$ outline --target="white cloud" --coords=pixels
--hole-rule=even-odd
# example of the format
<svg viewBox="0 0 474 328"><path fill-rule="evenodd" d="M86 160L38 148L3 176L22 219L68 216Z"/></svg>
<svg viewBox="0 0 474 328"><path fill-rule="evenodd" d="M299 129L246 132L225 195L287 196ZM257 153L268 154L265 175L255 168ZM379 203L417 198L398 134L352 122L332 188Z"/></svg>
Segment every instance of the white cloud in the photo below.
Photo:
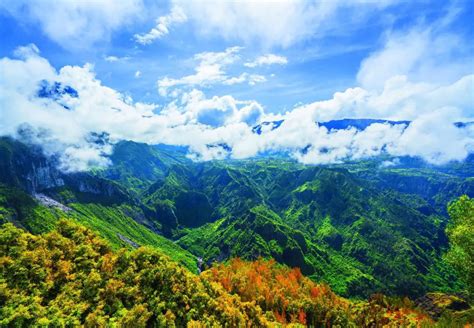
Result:
<svg viewBox="0 0 474 328"><path fill-rule="evenodd" d="M15 18L27 24L36 23L40 26L42 31L51 39L65 48L85 48L99 41L108 40L113 32L136 19L143 10L143 5L142 0L120 0L122 1L108 0L68 1L42 0L5 0L0 3L0 7L12 14Z"/></svg>
<svg viewBox="0 0 474 328"><path fill-rule="evenodd" d="M266 78L262 75L243 73L238 76L233 77L229 77L225 70L228 66L234 63L240 59L239 52L243 49L240 47L231 47L222 52L207 52L196 54L193 59L198 62L194 74L189 75L179 78L173 78L165 77L157 81L158 90L161 96L168 96L169 90L179 86L183 86L192 88L197 86L201 87L205 87L210 85L219 83L227 85L237 84L246 82L250 85L254 85L257 83L265 82Z"/></svg>
<svg viewBox="0 0 474 328"><path fill-rule="evenodd" d="M395 76L386 81L381 90L372 90L359 87L350 88L342 92L336 92L332 99L307 104L296 108L295 112L303 111L312 113L314 120L322 122L333 119L354 118L379 118L395 120L412 120L440 108L448 109L454 107L459 111L455 119L473 118L472 104L474 103L474 96L469 90L474 90L474 74L468 74L453 82L444 84L421 82L416 83L411 81L405 76Z"/></svg>
<svg viewBox="0 0 474 328"><path fill-rule="evenodd" d="M407 77L397 76L388 80L383 90L370 90L359 87L336 93L331 99L297 107L286 113L278 115L265 113L263 108L257 101L241 101L229 95L208 98L202 91L191 89L158 110L155 105L138 103L101 83L95 76L92 66L64 66L57 72L34 45L20 48L15 52L17 59L0 58L0 133L29 139L42 145L45 153L58 155L64 170L75 171L109 163L107 156L112 150L111 144L93 142L103 132L112 144L120 140L131 140L153 144L160 143L188 146L194 159L205 160L230 157L245 158L269 151L284 151L303 163L330 163L373 156L384 153L396 156L418 156L434 164L441 164L451 160L461 160L474 150L474 128L454 128L453 122L462 119L474 120L472 95L465 91L474 89L474 75L467 75L455 82L447 84L411 82ZM366 117L408 119L413 121L407 129L404 125L373 124L363 131L353 129L330 131L314 122L346 117L356 118ZM49 97L38 97L38 91L43 83L56 83L74 88L78 95L64 93ZM206 53L198 56L201 61L211 65L231 60L224 54ZM270 125L259 134L252 132L252 127L262 122L277 119L285 120L278 128L272 130Z"/></svg>
<svg viewBox="0 0 474 328"><path fill-rule="evenodd" d="M273 54L267 54L257 58L252 62L248 62L244 64L244 66L252 68L265 65L274 65L272 64L284 65L288 63L288 61L286 57Z"/></svg>
<svg viewBox="0 0 474 328"><path fill-rule="evenodd" d="M196 85L201 86L223 81L227 78L222 68L232 63L238 59L237 53L242 49L238 47L231 47L222 52L208 52L196 54L194 60L199 61L194 74L182 77L183 78L176 79L165 77L157 82L160 94L165 95L167 94L169 88L181 85L197 86Z"/></svg>
<svg viewBox="0 0 474 328"><path fill-rule="evenodd" d="M358 22L363 22L372 15L377 14L377 10L382 9L394 2L394 0L380 1L368 1L364 0L352 1L335 0L327 1L282 0L278 1L253 1L249 0L239 1L226 0L218 1L202 1L174 0L175 4L181 6L197 32L205 36L217 36L233 41L242 41L248 43L255 43L265 47L280 46L287 47L295 43L309 38L320 37L338 30L346 30L351 31Z"/></svg>
<svg viewBox="0 0 474 328"><path fill-rule="evenodd" d="M159 17L156 21L156 26L147 33L143 34L135 34L135 41L143 45L150 44L157 39L161 38L166 35L169 34L169 30L172 25L176 25L185 22L187 19L187 17L183 10L178 6L174 6L169 14Z"/></svg>
<svg viewBox="0 0 474 328"><path fill-rule="evenodd" d="M386 81L395 76L401 75L406 76L412 81L451 82L460 78L467 72L472 71L472 54L465 40L461 39L459 35L447 32L436 23L429 26L418 25L406 31L398 31L386 33L383 47L373 53L363 61L357 75L357 79L361 86L371 89L380 89Z"/></svg>
<svg viewBox="0 0 474 328"><path fill-rule="evenodd" d="M241 74L241 75L225 79L222 83L226 85L231 85L243 83L248 82L249 85L255 85L255 84L267 81L265 77L266 76L255 74L249 74L245 72Z"/></svg>
<svg viewBox="0 0 474 328"><path fill-rule="evenodd" d="M252 74L248 75L248 84L252 86L258 83L266 82L268 80L264 77L266 76L255 74Z"/></svg>
<svg viewBox="0 0 474 328"><path fill-rule="evenodd" d="M23 59L25 58L34 57L40 53L40 51L38 47L34 44L30 44L26 46L20 46L15 49L14 54L15 56Z"/></svg>
<svg viewBox="0 0 474 328"><path fill-rule="evenodd" d="M404 133L400 137L391 147L390 152L395 155L399 155L419 156L431 163L436 164L443 164L449 161L456 160L464 160L474 145L474 135L467 129L458 129L454 125L456 115L453 109L447 110L440 108L438 110L422 115L411 123Z"/></svg>

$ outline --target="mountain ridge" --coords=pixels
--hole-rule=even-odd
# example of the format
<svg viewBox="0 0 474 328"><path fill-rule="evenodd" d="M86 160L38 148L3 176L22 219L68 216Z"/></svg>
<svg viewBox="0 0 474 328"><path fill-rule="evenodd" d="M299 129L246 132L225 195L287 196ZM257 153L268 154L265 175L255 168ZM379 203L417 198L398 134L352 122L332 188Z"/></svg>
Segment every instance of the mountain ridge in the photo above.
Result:
<svg viewBox="0 0 474 328"><path fill-rule="evenodd" d="M119 245L125 246L149 244L164 248L170 256L184 260L192 271L197 270L197 258L202 257L205 265L237 256L255 260L258 256L273 257L285 264L299 267L314 280L327 282L338 294L354 297L365 297L376 291L392 294L422 295L426 291L435 289L456 290L460 286L442 262L441 256L448 243L443 231L448 221L437 197L444 193L443 188L427 193L403 189L398 181L391 185L370 172L373 164L344 164L332 166L307 166L282 159L264 159L194 163L185 156L184 150L178 151L172 147L163 148L130 142L121 142L112 156L112 167L79 174L66 174L55 171L53 161L48 172L61 178L61 185L44 185L38 190L64 205L73 209L81 222L91 221L96 229ZM22 188L28 192L28 170L19 172L8 170L14 152L3 151L2 162L6 162L0 181L7 186ZM463 190L469 193L472 180L448 176L453 194L444 195L445 204ZM409 177L420 173L419 169L399 169ZM4 149L15 148L16 142L3 139ZM47 160L33 152L30 163ZM20 158L26 158L24 145L18 145ZM112 236L108 221L117 224ZM378 172L390 172L391 168L376 167ZM434 180L428 180L427 187L436 185ZM139 237L145 230L148 240ZM120 221L133 226L132 231Z"/></svg>

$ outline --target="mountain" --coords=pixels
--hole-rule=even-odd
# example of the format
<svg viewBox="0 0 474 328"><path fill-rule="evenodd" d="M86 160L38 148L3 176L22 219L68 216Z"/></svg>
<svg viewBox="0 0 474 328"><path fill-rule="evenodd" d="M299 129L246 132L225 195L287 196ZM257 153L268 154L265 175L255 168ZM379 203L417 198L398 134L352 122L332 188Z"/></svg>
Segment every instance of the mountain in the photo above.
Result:
<svg viewBox="0 0 474 328"><path fill-rule="evenodd" d="M172 166L178 164L192 162L186 156L186 149L165 145L149 146L145 144L123 141L121 141L114 146L114 151L110 158L113 165L105 170L98 170L95 175L119 182L129 190L133 192L137 192L147 187L159 179L164 177L168 169Z"/></svg>
<svg viewBox="0 0 474 328"><path fill-rule="evenodd" d="M304 273L319 281L325 280L340 294L350 296L370 294L374 291L419 295L432 287L431 282L444 280L436 272L442 250L446 245L444 230L446 220L433 209L430 213L423 213L422 209L412 207L407 198L395 191L383 191L363 181L346 170L315 167L303 167L288 163L247 161L247 163L207 163L199 165L182 174L171 173L150 196L145 193L148 206L161 206L163 198L169 200L176 216L173 223L178 244L203 258L205 262L220 261L236 256L252 259L262 256L272 257L285 264L300 267ZM193 213L178 209L192 203ZM450 277L441 284L448 289Z"/></svg>
<svg viewBox="0 0 474 328"><path fill-rule="evenodd" d="M454 162L443 165L430 165L420 159L407 157L393 158L387 156L366 160L349 162L341 164L331 165L330 167L347 169L351 173L368 182L381 188L387 188L395 190L404 195L408 195L414 199L418 206L425 207L424 211L430 211L434 209L439 213L446 216L446 204L464 194L472 196L474 191L474 155L469 155L464 162ZM429 204L430 209L422 204L425 202Z"/></svg>
<svg viewBox="0 0 474 328"><path fill-rule="evenodd" d="M108 179L102 178L91 173L79 173L67 174L58 170L54 158L48 158L44 156L40 148L8 138L0 138L0 223L12 222L34 233L39 233L51 230L59 218L70 218L82 223L96 231L110 242L114 248L125 247L131 248L143 245L150 245L158 248L175 260L182 263L195 272L197 265L196 258L191 254L159 234L160 226L147 218L146 211L141 204L134 199L129 191L118 183Z"/></svg>
<svg viewBox="0 0 474 328"><path fill-rule="evenodd" d="M342 119L338 120L333 120L325 122L319 122L318 125L325 127L329 130L339 130L343 129L354 128L358 130L365 130L369 126L373 124L378 124L401 125L405 125L407 126L412 122L408 121L396 121L377 119Z"/></svg>
<svg viewBox="0 0 474 328"><path fill-rule="evenodd" d="M403 125L408 126L411 124L411 121L403 120L397 121L381 119L371 119L367 118L351 119L346 118L344 119L332 120L324 122L315 122L316 125L327 128L329 130L343 130L353 128L360 131L364 130L368 127L373 124ZM251 130L256 134L261 134L265 131L269 131L277 129L283 124L284 120L277 120L275 121L266 121L254 126ZM458 128L463 128L474 125L474 122L455 122L454 125Z"/></svg>
<svg viewBox="0 0 474 328"><path fill-rule="evenodd" d="M194 271L206 269L215 261L225 261L235 257L254 260L261 256L274 258L280 263L299 268L313 280L327 282L337 294L349 297L366 297L375 292L416 297L433 290L456 291L462 288L453 271L442 259L448 241L444 232L448 220L445 208L447 203L464 193L472 196L472 177L452 174L456 167L433 168L406 160L396 168L380 164L390 159L384 158L327 166L305 166L286 159L262 158L253 160L194 162L187 159L185 149L166 146L153 146L125 141L117 144L111 158L112 166L83 173L66 174L57 170L54 159L44 157L39 149L4 137L0 146L2 195L3 221L11 221L35 233L49 230L58 217L69 217L89 226L117 247L124 246L132 248L142 245L154 246ZM465 168L467 173L472 166L467 161ZM16 198L7 195L14 189Z"/></svg>

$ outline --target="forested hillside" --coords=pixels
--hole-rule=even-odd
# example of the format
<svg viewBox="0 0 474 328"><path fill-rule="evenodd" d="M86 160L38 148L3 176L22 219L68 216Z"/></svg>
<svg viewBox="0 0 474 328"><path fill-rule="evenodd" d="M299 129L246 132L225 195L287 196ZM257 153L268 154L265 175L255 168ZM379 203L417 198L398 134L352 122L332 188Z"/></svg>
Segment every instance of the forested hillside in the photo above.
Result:
<svg viewBox="0 0 474 328"><path fill-rule="evenodd" d="M469 160L459 171L457 164L440 167L432 167L405 160L396 167L382 165L386 158L327 166L305 166L279 156L251 160L191 162L180 148L122 142L116 145L111 166L80 173L69 173L58 170L55 158L45 156L40 148L3 137L0 142L0 222L9 222L36 235L54 230L60 218L67 218L56 231L38 238L6 225L3 231L6 239L2 242L5 280L3 317L16 322L68 323L110 321L126 325L126 320L141 322L175 322L178 326L195 321L206 322L249 322L264 326L273 322L297 322L312 325L370 326L370 322L420 323L440 320L439 298L449 308L464 312L453 320L466 321L469 315L465 292L471 288L472 278L460 275L459 259L468 264L472 255L460 252L458 247L446 256L450 240L457 240L450 228L446 205L464 194L474 196ZM70 279L56 282L63 269L50 264L57 251L58 246L68 269ZM113 259L111 266L119 265L121 258L128 263L104 273L104 258ZM17 315L9 310L20 304L35 315ZM133 292L135 282L148 277L139 295ZM179 300L167 297L175 283L179 291ZM82 280L96 279L90 294ZM125 267L135 268L130 274L141 278L124 278ZM71 265L86 258L91 261L86 267ZM110 287L120 300L105 298ZM19 265L26 276L12 278ZM72 308L59 309L55 302L67 302ZM35 278L35 268L43 266L46 270ZM402 297L422 300L420 307ZM21 291L27 287L34 293L26 297ZM117 280L117 286L108 286L107 279ZM75 225L72 221L92 229L94 233ZM33 252L37 248L45 248L41 256ZM32 308L25 305L32 300L39 303ZM82 248L82 241L96 246ZM147 265L136 263L146 256ZM154 277L169 271L170 277ZM152 291L158 285L166 291ZM176 275L180 282L167 280ZM95 232L107 241L97 239ZM203 296L203 303L194 298Z"/></svg>
<svg viewBox="0 0 474 328"><path fill-rule="evenodd" d="M291 269L277 264L273 261L260 259L254 262L246 262L236 258L227 264L216 264L198 277L171 261L159 251L144 247L133 251L122 250L114 253L107 243L84 227L62 220L52 232L39 236L31 235L9 224L4 225L0 231L0 258L2 279L0 293L0 325L5 326L101 326L140 327L185 326L192 327L221 326L272 327L283 324L348 327L353 326L380 327L384 325L395 326L406 326L435 325L434 321L426 314L415 308L413 303L408 300L391 300L381 295L375 295L367 302L350 301L337 296L325 285L317 284L302 275L300 269ZM456 326L467 320L468 312L449 312L449 323Z"/></svg>

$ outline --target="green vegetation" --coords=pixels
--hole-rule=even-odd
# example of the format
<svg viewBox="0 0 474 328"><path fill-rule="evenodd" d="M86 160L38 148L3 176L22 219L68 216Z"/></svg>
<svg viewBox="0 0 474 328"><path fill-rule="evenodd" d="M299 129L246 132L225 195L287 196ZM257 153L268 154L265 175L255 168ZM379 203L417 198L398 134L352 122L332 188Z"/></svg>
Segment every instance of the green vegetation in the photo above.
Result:
<svg viewBox="0 0 474 328"><path fill-rule="evenodd" d="M457 270L460 276L465 282L468 288L468 292L471 298L474 298L474 200L466 196L463 196L449 205L448 209L451 221L448 227L447 232L450 242L451 247L447 255L448 259Z"/></svg>
<svg viewBox="0 0 474 328"><path fill-rule="evenodd" d="M264 326L266 322L259 309L252 305L226 293L221 286L200 279L174 263L157 251L149 248L140 248L132 252L124 250L114 253L106 243L89 230L67 221L60 221L57 230L41 236L35 236L24 232L7 223L0 231L0 326L24 327L29 326L78 326L83 324L90 327L118 326L123 327L153 327L174 326L181 327L187 324L193 327L213 326L220 323L236 326L252 323L257 326Z"/></svg>
<svg viewBox="0 0 474 328"><path fill-rule="evenodd" d="M393 190L381 191L344 169L331 169L316 167L303 167L285 162L263 161L223 162L200 164L193 167L180 168L181 174L171 169L169 177L145 193L147 206L157 208L162 206L162 199L167 199L176 216L173 220L162 221L163 225L173 222L171 237L178 238L178 244L204 259L208 264L235 256L251 259L261 256L274 258L281 263L302 268L303 272L318 281L325 281L338 293L345 296L366 297L377 291L392 295L404 295L419 296L430 290L456 291L462 287L451 268L445 263L439 260L447 243L444 233L445 219L442 214L435 211L426 213L412 205L413 197L407 197ZM179 194L194 192L204 194L200 199L202 204L209 204L213 212L197 211L196 215L187 217L178 209L187 205L178 203ZM200 220L198 224L192 222L192 218Z"/></svg>
<svg viewBox="0 0 474 328"><path fill-rule="evenodd" d="M54 228L59 212L54 209L50 209L40 205L29 195L21 189L0 184L0 224L8 222L13 222L25 228L29 231L36 233L40 233L48 231Z"/></svg>
<svg viewBox="0 0 474 328"><path fill-rule="evenodd" d="M338 295L361 301L377 292L392 297L410 297L415 300L429 292L440 292L445 296L471 289L472 279L465 268L473 261L469 256L472 225L465 219L472 210L472 203L464 198L449 207L454 221L444 233L449 220L443 205L464 193L472 196L473 179L469 177L469 162L458 175L455 168L405 167L398 168L384 167L376 160L341 164L330 167L305 166L280 158L268 158L240 161L190 162L180 150L126 142L117 145L109 168L80 173L66 173L58 171L53 159L47 159L38 149L3 137L0 141L0 223L10 222L35 234L51 231L60 218L66 218L89 228L107 240L112 251L124 247L130 250L144 246L152 247L195 273L212 267L215 262L225 262L237 257L250 262L263 257L297 269L313 281L324 283ZM364 304L387 309L385 296ZM263 317L270 321L276 318L276 313L261 305L261 309L274 314ZM453 244L447 260L443 256L449 247L448 235ZM298 313L292 311L285 320ZM362 306L361 313L369 311Z"/></svg>
<svg viewBox="0 0 474 328"><path fill-rule="evenodd" d="M129 190L137 194L145 188L149 186L157 180L163 178L168 168L172 165L190 161L185 156L184 152L170 150L165 146L156 146L152 147L144 144L122 141L115 145L114 152L110 158L113 163L112 167L105 170L96 170L95 174L99 176L113 180L118 181Z"/></svg>
<svg viewBox="0 0 474 328"><path fill-rule="evenodd" d="M352 318L348 309L348 303L334 295L325 286L319 286L304 278L298 270L281 269L276 270L265 262L256 262L255 292L245 278L252 277L241 262L232 262L232 271L217 267L199 278L184 270L156 251L144 247L131 252L123 250L114 254L106 244L89 230L66 221L60 221L57 230L41 236L35 236L24 232L7 223L0 231L1 288L0 293L0 325L5 326L96 326L115 325L123 327L168 326L248 325L257 326L268 326L273 321L331 325L336 324L348 325ZM229 277L230 272L241 280ZM299 298L298 294L307 295L305 299ZM260 275L266 280L259 280Z"/></svg>
<svg viewBox="0 0 474 328"><path fill-rule="evenodd" d="M320 327L326 326L353 327L432 327L437 326L461 327L473 319L473 309L459 297L437 293L428 294L422 304L433 317L439 318L438 324L408 299L392 299L379 294L374 295L367 301L350 301L335 295L327 285L317 284L304 276L298 268L290 268L278 264L273 260L258 259L252 262L236 258L224 264L216 264L198 276L183 268L158 251L144 246L133 251L122 249L114 252L108 243L86 228L66 220L59 220L55 230L41 235L32 235L7 223L0 230L0 326L27 327L72 326L103 327L107 326L128 327L218 327L222 326L255 327L305 326Z"/></svg>
<svg viewBox="0 0 474 328"><path fill-rule="evenodd" d="M100 204L88 203L84 204L78 203L68 203L70 211L65 212L53 207L47 207L37 203L31 196L16 188L11 188L0 184L0 223L12 222L34 233L41 233L49 231L55 227L57 220L61 217L69 218L81 223L97 232L109 241L112 248L117 249L121 247L151 246L159 249L176 261L180 262L190 270L196 272L197 264L195 257L168 239L152 231L132 218L134 216L144 215L140 210L129 205L104 206Z"/></svg>

